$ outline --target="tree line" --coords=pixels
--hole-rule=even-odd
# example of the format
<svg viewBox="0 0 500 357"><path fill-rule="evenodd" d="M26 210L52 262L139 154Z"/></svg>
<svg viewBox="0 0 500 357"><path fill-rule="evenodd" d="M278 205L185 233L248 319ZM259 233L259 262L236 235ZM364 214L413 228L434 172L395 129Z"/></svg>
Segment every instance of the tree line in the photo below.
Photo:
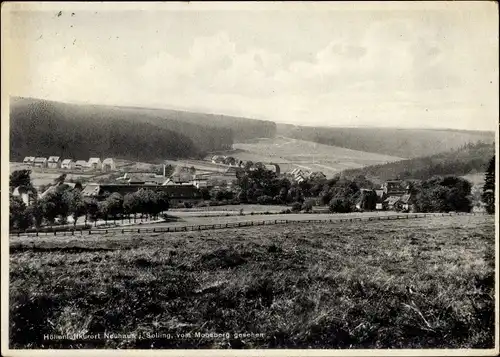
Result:
<svg viewBox="0 0 500 357"><path fill-rule="evenodd" d="M361 174L352 178L338 175L329 179L313 176L299 183L286 176L280 176L261 165L251 164L237 174L237 179L234 186L221 185L210 189L206 188L200 189L200 200L212 204L242 204L246 203L268 205L273 204L290 206L292 211L311 211L315 205L327 206L330 212L345 213L361 210L375 210L377 204L380 200L374 189L376 185ZM10 175L10 191L17 187L20 193L32 192L33 203L27 206L19 196L10 195L10 229L26 229L32 227L39 227L44 224L53 225L56 221L61 224L67 223L68 217L72 217L75 226L81 216L86 223L91 222L125 219L136 221L137 217L156 218L170 208L169 195L163 192L144 189L123 196L118 193L105 193L98 198L82 196L82 186L77 184L73 187L64 183L64 174L54 181L54 186L43 197L39 198L31 182L29 170L18 170ZM470 182L460 177L450 175L437 176L421 181L403 181L412 197L411 204L415 212L447 212L451 211L470 212L474 204L472 186ZM495 156L489 160L485 175L485 184L480 198L487 212L495 213ZM192 203L184 202L185 207L192 207Z"/></svg>
<svg viewBox="0 0 500 357"><path fill-rule="evenodd" d="M65 183L61 177L55 180L54 185L50 191L40 198L31 183L28 169L12 172L10 179L11 187L19 187L20 193L31 193L32 202L27 206L20 196L10 195L10 215L9 220L10 228L23 230L33 227L38 228L44 225L52 226L56 223L67 224L68 217L72 217L74 227L82 216L86 226L90 222L97 224L97 220L104 220L106 224L111 220L115 221L119 219L136 222L138 216L142 218L154 219L169 209L169 199L168 194L147 189L141 189L136 192L123 195L116 193L104 193L100 199L93 197L83 197L82 192L82 187L77 185L73 187Z"/></svg>

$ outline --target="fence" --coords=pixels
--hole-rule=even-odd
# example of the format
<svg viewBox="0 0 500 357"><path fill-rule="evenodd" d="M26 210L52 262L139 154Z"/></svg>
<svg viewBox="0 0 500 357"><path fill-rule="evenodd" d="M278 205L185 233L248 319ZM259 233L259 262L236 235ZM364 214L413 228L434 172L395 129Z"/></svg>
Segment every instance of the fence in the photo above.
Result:
<svg viewBox="0 0 500 357"><path fill-rule="evenodd" d="M455 213L422 213L398 215L376 216L341 218L320 219L300 220L289 220L283 219L255 221L249 221L202 225L173 226L169 227L140 228L104 229L75 230L63 231L44 232L40 231L36 232L17 232L10 235L19 237L24 236L78 236L98 234L102 235L107 234L112 235L130 233L168 233L194 231L212 230L221 229L246 227L284 224L295 223L309 224L314 223L330 223L389 220L412 219L431 217L447 216L468 215L483 215L486 213L465 213L457 212Z"/></svg>

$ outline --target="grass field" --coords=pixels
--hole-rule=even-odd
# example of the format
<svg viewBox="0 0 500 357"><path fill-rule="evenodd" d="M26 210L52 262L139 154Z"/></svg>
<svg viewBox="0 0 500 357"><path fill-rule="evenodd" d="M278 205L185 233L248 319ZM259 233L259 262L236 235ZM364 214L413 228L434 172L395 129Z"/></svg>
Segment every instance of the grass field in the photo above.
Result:
<svg viewBox="0 0 500 357"><path fill-rule="evenodd" d="M10 238L10 348L339 348L492 348L494 332L494 221L492 216L453 216L397 221L377 221L366 223L339 223L316 225L293 224L280 226L164 234L57 238ZM76 340L43 340L43 334L72 335L76 333L86 335ZM230 335L214 336L209 333L226 333Z"/></svg>
<svg viewBox="0 0 500 357"><path fill-rule="evenodd" d="M289 171L295 168L299 168L314 171L322 171L326 176L331 176L343 170L384 163L401 160L401 158L385 155L354 150L306 141L283 137L278 137L270 139L263 139L255 140L251 143L234 143L235 152L229 154L241 160L248 160L266 162L271 162L280 164L282 171Z"/></svg>

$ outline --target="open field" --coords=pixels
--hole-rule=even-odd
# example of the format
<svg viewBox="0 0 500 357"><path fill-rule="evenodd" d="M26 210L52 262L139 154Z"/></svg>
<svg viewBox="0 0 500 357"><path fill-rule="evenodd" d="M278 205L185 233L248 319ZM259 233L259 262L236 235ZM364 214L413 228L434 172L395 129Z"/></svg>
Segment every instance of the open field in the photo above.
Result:
<svg viewBox="0 0 500 357"><path fill-rule="evenodd" d="M155 228L178 227L205 225L218 225L257 221L278 220L299 221L320 220L325 221L345 219L350 219L376 217L399 216L405 216L408 214L392 211L370 212L340 213L331 214L319 213L295 213L283 214L279 213L269 214L251 214L239 215L238 213L220 212L171 212L168 214L178 219L170 222L160 222L144 224L133 224L126 227L129 228L145 228L150 229ZM121 229L121 227L112 227L108 229ZM426 214L410 214L413 216L417 215L422 216Z"/></svg>
<svg viewBox="0 0 500 357"><path fill-rule="evenodd" d="M279 212L283 210L289 209L292 207L285 205L270 205L248 204L241 204L237 205L223 205L217 206L199 207L175 209L170 209L169 213L176 215L180 212L191 212L195 213L212 212L227 213L225 212L237 213L241 210L243 210L243 213L256 212Z"/></svg>
<svg viewBox="0 0 500 357"><path fill-rule="evenodd" d="M454 216L398 221L376 221L363 224L346 222L317 225L294 224L266 229L262 227L168 234L67 237L63 239L10 238L10 348L374 348L492 348L494 329L494 219L490 216ZM43 340L43 334L70 335L80 332L86 336L76 340ZM197 335L197 333L229 333L222 336ZM106 337L108 333L122 334L121 338ZM254 336L234 336L235 333L254 333Z"/></svg>
<svg viewBox="0 0 500 357"><path fill-rule="evenodd" d="M234 152L226 153L242 160L247 160L278 163L282 167L282 171L287 171L298 168L314 171L322 171L326 176L331 176L343 170L349 169L401 160L403 158L354 150L284 137L277 137L270 139L266 138L255 140L251 143L236 143L232 145L236 149Z"/></svg>

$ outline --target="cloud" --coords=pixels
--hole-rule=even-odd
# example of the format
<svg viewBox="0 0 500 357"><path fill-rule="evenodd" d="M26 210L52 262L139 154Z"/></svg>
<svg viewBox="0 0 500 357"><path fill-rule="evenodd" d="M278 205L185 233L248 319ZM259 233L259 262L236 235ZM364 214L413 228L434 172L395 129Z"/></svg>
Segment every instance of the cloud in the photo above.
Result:
<svg viewBox="0 0 500 357"><path fill-rule="evenodd" d="M86 42L79 37L76 46L70 46L74 38L53 37L50 43L47 33L38 45L30 45L33 50L33 69L24 76L29 90L19 94L59 100L80 101L110 104L176 107L271 119L276 121L330 124L352 123L365 124L391 123L395 125L403 119L409 126L418 126L423 122L432 123L439 117L438 124L449 118L450 127L455 125L451 122L460 116L462 123L474 123L474 117L486 113L490 114L498 104L498 97L485 92L485 83L490 83L492 90L498 91L498 73L490 52L482 51L471 42L466 43L475 50L464 54L459 36L449 39L436 30L427 30L414 22L395 18L369 22L356 36L334 35L310 46L310 53L305 57L301 51L300 39L285 52L257 41L243 41L233 32L227 29L190 37L191 42L181 41L185 47L173 49L172 42L174 37L156 38L143 47L129 44L125 38L97 41L93 48L90 36ZM470 95L482 92L481 100Z"/></svg>

